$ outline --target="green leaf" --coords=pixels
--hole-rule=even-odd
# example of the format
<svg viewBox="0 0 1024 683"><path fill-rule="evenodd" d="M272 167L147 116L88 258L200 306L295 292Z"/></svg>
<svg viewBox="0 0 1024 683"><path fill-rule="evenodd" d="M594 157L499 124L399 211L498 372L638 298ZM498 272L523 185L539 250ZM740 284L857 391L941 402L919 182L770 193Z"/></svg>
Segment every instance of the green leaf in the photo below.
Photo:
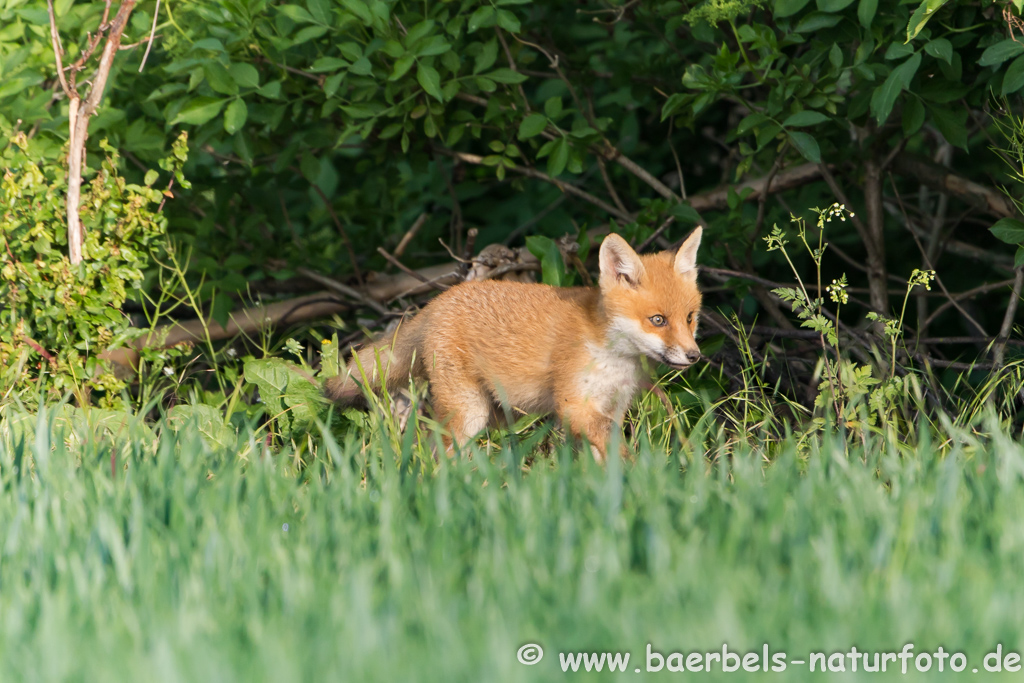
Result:
<svg viewBox="0 0 1024 683"><path fill-rule="evenodd" d="M552 119L557 119L561 114L563 110L563 104L561 96L554 96L545 101L544 108L545 114Z"/></svg>
<svg viewBox="0 0 1024 683"><path fill-rule="evenodd" d="M518 84L528 79L522 74L507 68L500 68L486 74L488 78L499 83L510 84Z"/></svg>
<svg viewBox="0 0 1024 683"><path fill-rule="evenodd" d="M1024 84L1024 54L1014 60L1006 70L1003 80L1001 93L1003 97L1018 91Z"/></svg>
<svg viewBox="0 0 1024 683"><path fill-rule="evenodd" d="M539 135L547 126L547 119L545 115L537 113L532 113L523 119L520 125L518 135L518 140L525 140Z"/></svg>
<svg viewBox="0 0 1024 683"><path fill-rule="evenodd" d="M496 14L497 24L499 27L512 33L519 33L521 29L520 21L510 10L499 9Z"/></svg>
<svg viewBox="0 0 1024 683"><path fill-rule="evenodd" d="M476 57L474 63L474 68L473 73L478 74L487 69L491 68L495 62L498 52L498 46L496 38L482 44L480 51Z"/></svg>
<svg viewBox="0 0 1024 683"><path fill-rule="evenodd" d="M858 19L861 25L866 29L870 29L877 10L878 0L860 0L858 7Z"/></svg>
<svg viewBox="0 0 1024 683"><path fill-rule="evenodd" d="M1017 269L1024 267L1024 246L1022 246L1017 249L1014 260L1014 268Z"/></svg>
<svg viewBox="0 0 1024 683"><path fill-rule="evenodd" d="M372 74L372 65L368 58L364 56L354 62L349 68L352 73L365 76Z"/></svg>
<svg viewBox="0 0 1024 683"><path fill-rule="evenodd" d="M353 62L364 56L362 48L359 44L350 41L338 45L337 48L343 57ZM399 53L391 56L396 57L404 53L404 49L399 45Z"/></svg>
<svg viewBox="0 0 1024 683"><path fill-rule="evenodd" d="M921 53L916 53L894 69L883 84L874 90L871 100L871 111L879 124L883 123L888 117L900 93L907 88L916 73L921 61Z"/></svg>
<svg viewBox="0 0 1024 683"><path fill-rule="evenodd" d="M913 54L916 51L912 45L903 44L896 42L894 42L889 44L884 55L885 60L891 60L902 59Z"/></svg>
<svg viewBox="0 0 1024 683"><path fill-rule="evenodd" d="M291 41L291 46L297 46L318 38L326 34L328 30L328 27L317 25L312 26L308 26L300 30Z"/></svg>
<svg viewBox="0 0 1024 683"><path fill-rule="evenodd" d="M804 158L813 163L821 163L821 158L820 149L818 143L812 135L803 132L795 131L786 131L793 145L800 153Z"/></svg>
<svg viewBox="0 0 1024 683"><path fill-rule="evenodd" d="M304 8L298 5L284 5L277 8L280 12L297 23L315 23L315 20L311 14Z"/></svg>
<svg viewBox="0 0 1024 683"><path fill-rule="evenodd" d="M930 55L938 59L941 59L950 65L952 61L953 50L951 42L943 37L929 41L924 47L925 51Z"/></svg>
<svg viewBox="0 0 1024 683"><path fill-rule="evenodd" d="M920 32L931 18L948 0L923 0L911 17L907 29L907 42L912 41Z"/></svg>
<svg viewBox="0 0 1024 683"><path fill-rule="evenodd" d="M342 82L347 74L346 72L342 71L325 78L323 87L324 93L328 98L332 97L336 93Z"/></svg>
<svg viewBox="0 0 1024 683"><path fill-rule="evenodd" d="M440 77L436 69L426 64L420 63L417 68L417 80L425 92L439 101L443 101L440 85Z"/></svg>
<svg viewBox="0 0 1024 683"><path fill-rule="evenodd" d="M393 71L388 80L393 81L397 80L406 74L413 64L415 60L414 56L410 54L406 54L398 59L395 63Z"/></svg>
<svg viewBox="0 0 1024 683"><path fill-rule="evenodd" d="M902 125L905 137L909 137L913 135L920 129L924 122L926 113L924 105L918 97L910 97L904 105L902 119Z"/></svg>
<svg viewBox="0 0 1024 683"><path fill-rule="evenodd" d="M210 312L210 317L224 328L227 328L229 316L234 306L234 302L230 295L224 292L218 292L213 297Z"/></svg>
<svg viewBox="0 0 1024 683"><path fill-rule="evenodd" d="M568 159L569 149L569 144L566 138L560 138L553 143L555 143L548 159L547 170L548 174L552 177L556 177L564 171Z"/></svg>
<svg viewBox="0 0 1024 683"><path fill-rule="evenodd" d="M849 6L855 0L817 0L817 5L818 9L824 12L834 13L842 10Z"/></svg>
<svg viewBox="0 0 1024 683"><path fill-rule="evenodd" d="M214 61L208 61L203 67L205 78L213 90L219 93L227 95L238 95L238 86L226 68L218 62Z"/></svg>
<svg viewBox="0 0 1024 683"><path fill-rule="evenodd" d="M1002 218L991 226L990 230L996 238L1005 243L1013 245L1018 245L1024 243L1024 222L1011 218Z"/></svg>
<svg viewBox="0 0 1024 683"><path fill-rule="evenodd" d="M154 169L149 169L146 173L144 179L144 183L147 187L152 186L159 176L159 172Z"/></svg>
<svg viewBox="0 0 1024 683"><path fill-rule="evenodd" d="M812 126L829 120L829 117L819 112L806 110L791 115L783 122L783 126L788 127L793 127Z"/></svg>
<svg viewBox="0 0 1024 683"><path fill-rule="evenodd" d="M699 213L688 204L684 203L678 203L672 207L670 213L678 222L686 224L692 223L694 224L699 223L701 218Z"/></svg>
<svg viewBox="0 0 1024 683"><path fill-rule="evenodd" d="M335 57L329 57L325 56L317 59L310 65L309 70L314 73L333 72L348 67L348 62L343 59Z"/></svg>
<svg viewBox="0 0 1024 683"><path fill-rule="evenodd" d="M203 96L190 100L179 112L170 123L172 126L180 123L198 125L205 123L218 115L225 104L227 100Z"/></svg>
<svg viewBox="0 0 1024 683"><path fill-rule="evenodd" d="M794 15L801 10L808 4L809 0L775 0L774 9L774 16L777 18L782 18Z"/></svg>
<svg viewBox="0 0 1024 683"><path fill-rule="evenodd" d="M312 154L307 152L303 154L300 163L300 170L304 178L311 183L316 183L321 173L322 167L321 162Z"/></svg>
<svg viewBox="0 0 1024 683"><path fill-rule="evenodd" d="M233 79L240 87L255 88L259 87L259 73L255 67L247 63L231 63L228 67L228 71Z"/></svg>
<svg viewBox="0 0 1024 683"><path fill-rule="evenodd" d="M830 14L822 12L812 12L800 20L793 30L798 33L808 33L835 26L842 21L842 15Z"/></svg>
<svg viewBox="0 0 1024 683"><path fill-rule="evenodd" d="M467 31L471 34L481 28L489 27L495 25L496 21L495 10L493 6L489 5L485 5L478 8L470 17L467 27Z"/></svg>
<svg viewBox="0 0 1024 683"><path fill-rule="evenodd" d="M430 34L431 31L436 24L433 20L424 20L412 26L408 31L405 38L406 45L412 45L422 38Z"/></svg>
<svg viewBox="0 0 1024 683"><path fill-rule="evenodd" d="M836 42L829 51L829 63L836 69L841 68L843 63L843 54L842 50Z"/></svg>
<svg viewBox="0 0 1024 683"><path fill-rule="evenodd" d="M565 273L564 260L556 242L549 237L541 236L527 236L526 245L528 249L541 263L542 280L546 284L554 286L562 286Z"/></svg>
<svg viewBox="0 0 1024 683"><path fill-rule="evenodd" d="M736 130L737 135L741 135L764 122L770 120L767 116L761 113L752 113L741 120Z"/></svg>
<svg viewBox="0 0 1024 683"><path fill-rule="evenodd" d="M234 100L230 103L225 111L224 120L224 129L229 134L233 134L242 128L247 120L248 112L247 106L244 100L240 98Z"/></svg>
<svg viewBox="0 0 1024 683"><path fill-rule="evenodd" d="M363 25L373 25L373 20L368 3L363 0L341 0L341 4L361 21Z"/></svg>
<svg viewBox="0 0 1024 683"><path fill-rule="evenodd" d="M1002 64L1003 62L1024 52L1024 45L1013 39L1007 39L990 46L983 52L978 62L979 65L984 67Z"/></svg>
<svg viewBox="0 0 1024 683"><path fill-rule="evenodd" d="M451 48L451 44L446 41L443 36L436 35L424 42L421 46L416 49L416 53L418 57L435 56L448 52Z"/></svg>
<svg viewBox="0 0 1024 683"><path fill-rule="evenodd" d="M307 3L310 13L319 24L331 24L331 0L308 0Z"/></svg>
<svg viewBox="0 0 1024 683"><path fill-rule="evenodd" d="M951 144L966 150L968 141L966 124L968 113L965 108L957 107L929 107L932 118L943 137Z"/></svg>

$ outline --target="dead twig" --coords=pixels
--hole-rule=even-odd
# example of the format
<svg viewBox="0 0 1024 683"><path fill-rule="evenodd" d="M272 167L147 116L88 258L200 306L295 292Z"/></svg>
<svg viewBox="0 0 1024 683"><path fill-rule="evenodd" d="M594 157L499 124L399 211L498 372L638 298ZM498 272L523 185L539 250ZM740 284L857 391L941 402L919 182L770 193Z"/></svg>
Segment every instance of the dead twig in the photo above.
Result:
<svg viewBox="0 0 1024 683"><path fill-rule="evenodd" d="M394 254L396 258L401 257L408 245L426 222L430 216L427 212L423 212L416 220L403 236L394 250Z"/></svg>
<svg viewBox="0 0 1024 683"><path fill-rule="evenodd" d="M653 233L636 247L637 253L643 253L653 242L659 238L662 234L675 220L674 216L670 216L663 221L663 222Z"/></svg>
<svg viewBox="0 0 1024 683"><path fill-rule="evenodd" d="M450 239L457 247L461 246L462 236L463 220L461 206L459 201L451 178L441 159L435 158L437 166L446 184L452 203L452 213L449 225L450 231Z"/></svg>
<svg viewBox="0 0 1024 683"><path fill-rule="evenodd" d="M157 0L154 12L153 21L149 38L148 43L138 70L141 74L143 70L151 50L155 36L160 7L161 0Z"/></svg>
<svg viewBox="0 0 1024 683"><path fill-rule="evenodd" d="M62 89L68 98L72 99L72 92L65 78L62 57L64 53L57 28L55 15L52 0L47 0L47 6L50 24L51 41L56 63L57 73Z"/></svg>
<svg viewBox="0 0 1024 683"><path fill-rule="evenodd" d="M396 257L389 253L381 247L377 247L377 251L390 263L406 274L411 276L439 291L445 291L450 288L448 285L442 284L434 280L431 280L402 264Z"/></svg>
<svg viewBox="0 0 1024 683"><path fill-rule="evenodd" d="M390 314L389 310L377 301L365 295L361 292L340 282L304 267L298 267L295 272L341 294L352 300L369 307L381 314Z"/></svg>
<svg viewBox="0 0 1024 683"><path fill-rule="evenodd" d="M889 178L893 188L895 197L898 203L905 225L912 236L919 250L927 268L935 272L935 281L951 303L983 336L988 336L983 326L961 306L956 301L944 284L942 279L935 271L934 265L930 260L927 251L921 242L914 230L910 228L911 220L907 214L900 195L890 172Z"/></svg>
<svg viewBox="0 0 1024 683"><path fill-rule="evenodd" d="M1001 367L1004 362L1005 350L1012 328L1021 294L1022 285L1024 285L1024 268L1017 268L1009 303L1007 307L997 340L993 350L994 367Z"/></svg>
<svg viewBox="0 0 1024 683"><path fill-rule="evenodd" d="M321 198L327 209L341 237L349 255L354 274L360 285L365 284L352 243L348 235L328 198L316 183L310 182L311 186Z"/></svg>
<svg viewBox="0 0 1024 683"><path fill-rule="evenodd" d="M515 165L509 171L548 182L565 192L571 194L584 200L627 223L632 222L633 218L630 214L625 214L618 209L574 185L561 181L533 168ZM483 156L453 151L442 148L435 148L439 153L456 158L467 163L478 165L483 165Z"/></svg>

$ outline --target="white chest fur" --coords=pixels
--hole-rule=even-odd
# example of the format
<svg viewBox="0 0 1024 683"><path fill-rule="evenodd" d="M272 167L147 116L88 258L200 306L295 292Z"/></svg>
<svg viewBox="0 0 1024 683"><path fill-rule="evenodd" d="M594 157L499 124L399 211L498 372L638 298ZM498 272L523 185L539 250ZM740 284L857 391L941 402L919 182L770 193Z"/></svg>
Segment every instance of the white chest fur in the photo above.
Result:
<svg viewBox="0 0 1024 683"><path fill-rule="evenodd" d="M639 382L640 366L638 357L624 355L608 348L591 343L587 348L592 359L584 367L578 379L578 386L581 397L588 401L592 401L595 407L603 414L617 422L621 421L636 391Z"/></svg>

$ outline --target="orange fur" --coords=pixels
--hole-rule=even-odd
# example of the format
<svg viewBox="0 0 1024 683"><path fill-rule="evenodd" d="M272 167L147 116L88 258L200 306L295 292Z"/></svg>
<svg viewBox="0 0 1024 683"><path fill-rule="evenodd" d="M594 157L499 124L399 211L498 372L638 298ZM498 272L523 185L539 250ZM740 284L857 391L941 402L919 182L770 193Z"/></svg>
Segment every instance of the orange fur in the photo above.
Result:
<svg viewBox="0 0 1024 683"><path fill-rule="evenodd" d="M643 355L676 368L686 368L700 358L695 337L702 297L696 283L696 254L702 231L698 227L674 255L668 252L638 256L620 236L611 233L602 244L600 254L600 285L595 288L558 288L545 285L495 281L467 282L436 296L416 317L404 321L395 334L358 352L343 374L329 380L324 390L330 399L351 404L361 398L363 372L372 390L393 392L407 384L411 376L429 381L432 406L439 419L445 422L453 440L461 445L488 426L495 405L513 406L530 413L556 413L566 428L589 441L596 459L603 460L612 429L620 426L625 412L640 386L640 359Z"/></svg>

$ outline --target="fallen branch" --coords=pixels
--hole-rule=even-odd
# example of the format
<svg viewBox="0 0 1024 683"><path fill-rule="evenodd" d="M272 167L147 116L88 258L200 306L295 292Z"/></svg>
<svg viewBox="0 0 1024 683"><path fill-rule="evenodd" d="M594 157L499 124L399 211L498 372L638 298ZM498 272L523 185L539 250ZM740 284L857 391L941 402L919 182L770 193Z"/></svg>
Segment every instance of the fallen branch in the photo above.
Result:
<svg viewBox="0 0 1024 683"><path fill-rule="evenodd" d="M409 275L439 291L445 291L449 289L449 285L445 285L428 279L406 266L394 256L389 253L382 247L378 247L377 250L387 261L403 272Z"/></svg>
<svg viewBox="0 0 1024 683"><path fill-rule="evenodd" d="M995 189L983 186L955 173L950 172L947 168L915 155L904 152L896 157L893 162L893 168L897 173L914 177L922 184L936 191L950 194L967 203L996 217L1011 217L1017 213L1011 200L1001 192Z"/></svg>
<svg viewBox="0 0 1024 683"><path fill-rule="evenodd" d="M348 298L371 308L380 314L385 315L390 312L378 302L366 296L361 292L340 282L304 267L299 267L295 271L301 275L339 293Z"/></svg>
<svg viewBox="0 0 1024 683"><path fill-rule="evenodd" d="M818 179L822 173L817 164L808 163L781 171L771 177L771 175L745 181L736 185L726 185L710 191L690 196L689 201L690 206L698 211L728 209L728 196L731 189L742 197L742 191L748 188L752 191L743 199L747 201L757 201L764 194L770 182L770 193L776 193L804 185Z"/></svg>
<svg viewBox="0 0 1024 683"><path fill-rule="evenodd" d="M334 294L327 292L319 292L270 304L235 310L228 315L228 325L223 326L216 322L197 319L160 326L133 341L132 346L104 351L99 357L127 367L138 367L141 349L148 348L169 348L184 342L189 344L227 339L242 334L252 334L270 327L326 317L352 308L352 303L341 300ZM422 293L431 289L429 285L405 274L397 275L379 275L358 291L365 297L379 302L391 300L400 296ZM418 270L419 275L430 280L448 275L443 281L453 283L458 280L454 274L455 264L450 263ZM384 309L388 315L393 314Z"/></svg>

